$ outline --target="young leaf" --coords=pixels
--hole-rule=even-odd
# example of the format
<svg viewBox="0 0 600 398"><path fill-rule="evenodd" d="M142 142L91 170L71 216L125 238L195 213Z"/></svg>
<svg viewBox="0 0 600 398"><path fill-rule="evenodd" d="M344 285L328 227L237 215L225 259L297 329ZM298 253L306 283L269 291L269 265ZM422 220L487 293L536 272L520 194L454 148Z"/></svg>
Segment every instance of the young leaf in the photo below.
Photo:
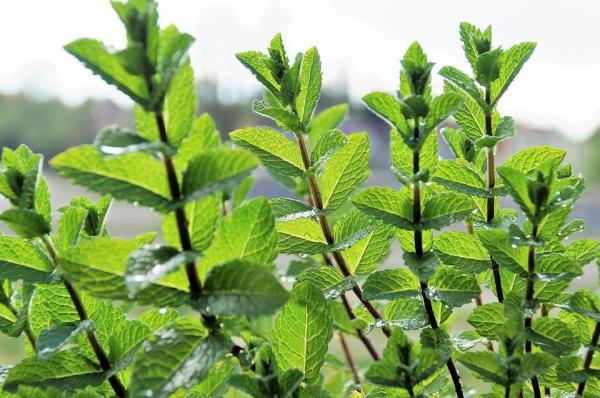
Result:
<svg viewBox="0 0 600 398"><path fill-rule="evenodd" d="M189 161L197 155L208 149L218 147L222 142L214 121L210 115L205 113L193 120L190 133L182 140L177 152L173 158L178 170L183 170L187 169Z"/></svg>
<svg viewBox="0 0 600 398"><path fill-rule="evenodd" d="M115 86L121 91L127 95L136 102L145 106L149 106L150 96L146 84L143 78L132 74L127 71L121 58L118 54L111 54L106 48L102 42L91 39L79 39L65 46L65 50L74 56L79 60L94 73L99 75L106 82Z"/></svg>
<svg viewBox="0 0 600 398"><path fill-rule="evenodd" d="M463 103L463 99L462 96L456 93L448 92L437 97L431 102L430 109L425 121L427 129L433 129L451 115L455 113Z"/></svg>
<svg viewBox="0 0 600 398"><path fill-rule="evenodd" d="M381 92L373 92L363 97L363 100L369 109L389 123L394 128L404 135L410 134L411 130L401 110L401 107L399 101L389 94Z"/></svg>
<svg viewBox="0 0 600 398"><path fill-rule="evenodd" d="M49 233L51 229L50 224L45 220L43 216L32 210L13 208L4 211L0 215L0 221L2 221L6 224L17 234L25 238L31 239L42 236Z"/></svg>
<svg viewBox="0 0 600 398"><path fill-rule="evenodd" d="M309 142L311 150L319 139L321 135L330 130L339 128L343 124L348 112L348 104L343 103L329 107L313 117L310 122L308 127L309 135Z"/></svg>
<svg viewBox="0 0 600 398"><path fill-rule="evenodd" d="M252 264L241 261L234 261L215 267L210 270L203 287L203 293L194 305L198 308L207 309L213 313L229 316L244 316L253 317L271 314L288 300L288 293L281 285L275 276L265 266Z"/></svg>
<svg viewBox="0 0 600 398"><path fill-rule="evenodd" d="M206 377L211 367L231 349L231 342L218 332L210 332L206 330L199 320L190 318L179 318L171 324L155 333L138 353L135 358L129 390L132 396L140 396L167 397L180 388L189 388L201 381Z"/></svg>
<svg viewBox="0 0 600 398"><path fill-rule="evenodd" d="M440 69L439 74L446 79L458 90L459 90L472 99L483 109L487 109L487 105L484 100L482 93L477 87L474 81L468 75L453 67L449 66L445 66Z"/></svg>
<svg viewBox="0 0 600 398"><path fill-rule="evenodd" d="M247 52L239 53L235 55L241 63L252 72L260 83L262 84L277 97L281 97L280 91L281 85L272 74L270 66L271 62L268 56L259 52L251 51Z"/></svg>
<svg viewBox="0 0 600 398"><path fill-rule="evenodd" d="M548 146L533 146L518 152L507 159L503 165L503 166L515 169L522 173L527 174L538 167L543 163L549 160L551 160L557 165L561 163L565 155L564 151L554 147Z"/></svg>
<svg viewBox="0 0 600 398"><path fill-rule="evenodd" d="M366 179L368 172L368 163L370 155L369 141L367 133L355 133L348 136L348 143L329 157L321 174L318 180L319 185L323 199L323 205L325 209L332 210L339 208L357 187L361 183Z"/></svg>
<svg viewBox="0 0 600 398"><path fill-rule="evenodd" d="M233 131L230 134L230 138L235 144L248 150L255 154L261 161L263 165L271 171L278 174L291 177L300 176L305 172L304 166L297 144L292 141L282 134L272 129L266 128L246 128Z"/></svg>
<svg viewBox="0 0 600 398"><path fill-rule="evenodd" d="M520 71L524 64L529 58L535 49L536 45L535 43L525 42L514 46L502 53L499 59L499 77L490 84L490 97L492 107L496 105L500 98Z"/></svg>
<svg viewBox="0 0 600 398"><path fill-rule="evenodd" d="M149 155L141 153L132 153L116 157L101 157L96 148L90 145L85 145L69 149L53 158L49 163L61 174L75 183L83 186L95 192L106 194L110 194L116 198L146 206L163 209L170 203L171 196L163 165L156 159Z"/></svg>
<svg viewBox="0 0 600 398"><path fill-rule="evenodd" d="M285 305L275 319L271 335L273 349L279 370L297 369L304 373L308 380L313 380L318 377L320 369L324 362L328 343L332 336L332 329L333 323L329 308L321 290L307 282L304 282L296 285L292 291L290 301Z"/></svg>
<svg viewBox="0 0 600 398"><path fill-rule="evenodd" d="M299 80L299 89L298 94L295 99L295 107L298 117L304 125L308 125L321 93L321 87L322 81L320 56L316 48L312 47L304 53L300 67Z"/></svg>
<svg viewBox="0 0 600 398"><path fill-rule="evenodd" d="M287 109L276 106L272 106L263 101L255 99L252 104L252 110L257 113L267 117L275 121L280 128L293 132L298 132L302 130L302 125L297 115Z"/></svg>

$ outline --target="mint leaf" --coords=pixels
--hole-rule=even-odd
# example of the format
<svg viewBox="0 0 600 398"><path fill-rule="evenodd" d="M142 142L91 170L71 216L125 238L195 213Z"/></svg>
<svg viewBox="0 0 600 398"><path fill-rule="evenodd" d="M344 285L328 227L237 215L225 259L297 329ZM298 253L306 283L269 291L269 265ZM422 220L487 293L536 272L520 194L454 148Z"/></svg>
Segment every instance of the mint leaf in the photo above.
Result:
<svg viewBox="0 0 600 398"><path fill-rule="evenodd" d="M491 106L494 107L498 102L500 98L520 71L524 64L529 58L535 49L536 45L535 43L527 42L526 42L515 45L514 46L502 53L499 59L499 77L490 84L490 92Z"/></svg>
<svg viewBox="0 0 600 398"><path fill-rule="evenodd" d="M276 278L267 267L238 261L234 261L212 268L207 276L202 293L195 305L199 308L218 314L229 316L248 316L253 317L271 314L287 301L289 295Z"/></svg>
<svg viewBox="0 0 600 398"><path fill-rule="evenodd" d="M312 219L304 218L300 218L289 221L275 223L279 237L279 247L282 253L295 254L313 254L326 252L329 248L328 243L323 234L322 229L318 222Z"/></svg>
<svg viewBox="0 0 600 398"><path fill-rule="evenodd" d="M432 129L436 127L447 118L456 112L462 104L464 100L460 94L448 92L434 98L430 105L430 109L425 121L426 129Z"/></svg>
<svg viewBox="0 0 600 398"><path fill-rule="evenodd" d="M291 177L304 175L305 169L301 155L297 144L282 134L272 129L266 128L246 128L230 132L230 138L235 144L250 151L258 157L264 166L274 173Z"/></svg>
<svg viewBox="0 0 600 398"><path fill-rule="evenodd" d="M206 330L199 320L190 318L179 318L166 327L156 332L136 355L132 369L132 376L129 387L130 393L134 396L149 395L157 397L167 397L180 388L189 388L201 381L207 376L209 369L231 349L231 342L217 332L210 332Z"/></svg>
<svg viewBox="0 0 600 398"><path fill-rule="evenodd" d="M320 135L311 152L311 162L312 164L311 169L316 170L322 164L334 153L341 148L345 146L348 142L346 135L341 131L336 129L334 129L324 132Z"/></svg>
<svg viewBox="0 0 600 398"><path fill-rule="evenodd" d="M40 249L32 243L24 239L15 237L4 236L0 236L0 278L12 280L22 280L26 282L35 283L43 282L49 279L53 266L48 257L42 253Z"/></svg>
<svg viewBox="0 0 600 398"><path fill-rule="evenodd" d="M115 126L111 126L101 130L96 138L94 143L103 154L108 155L120 155L135 152L144 152L152 154L157 153L162 153L168 155L172 155L176 152L172 147L161 142L152 142L140 136L135 134L129 130Z"/></svg>
<svg viewBox="0 0 600 398"><path fill-rule="evenodd" d="M504 386L511 383L506 376L506 371L503 359L501 355L497 353L486 351L481 352L468 352L462 353L456 356L457 360L466 367L473 372L476 377L482 380Z"/></svg>
<svg viewBox="0 0 600 398"><path fill-rule="evenodd" d="M296 114L287 109L276 106L272 106L264 101L258 100L255 99L252 104L252 110L257 113L267 117L275 121L280 128L293 132L297 132L302 130L302 125Z"/></svg>
<svg viewBox="0 0 600 398"><path fill-rule="evenodd" d="M51 229L50 224L39 214L32 210L14 208L3 211L0 215L0 220L7 224L12 231L25 238L32 239L49 233Z"/></svg>
<svg viewBox="0 0 600 398"><path fill-rule="evenodd" d="M408 145L403 137L395 130L390 130L390 150L392 161L392 170L403 184L408 185L412 183L419 174L413 176L413 149ZM437 134L428 134L421 146L419 151L420 159L420 173L426 173L435 166L436 166L439 160L438 142L438 138Z"/></svg>
<svg viewBox="0 0 600 398"><path fill-rule="evenodd" d="M39 358L43 360L48 359L82 333L89 330L93 330L93 323L88 320L87 320L76 323L63 323L42 331L39 336L36 345L36 349Z"/></svg>
<svg viewBox="0 0 600 398"><path fill-rule="evenodd" d="M305 203L295 199L285 198L274 198L270 202L276 221L284 222L291 221L301 218L315 218L319 215L319 211Z"/></svg>
<svg viewBox="0 0 600 398"><path fill-rule="evenodd" d="M313 117L308 125L309 139L309 143L312 149L321 136L323 134L329 130L339 128L343 123L347 116L348 110L348 104L343 103L341 104L335 105L325 109Z"/></svg>
<svg viewBox="0 0 600 398"><path fill-rule="evenodd" d="M495 339L497 330L501 328L505 321L504 316L504 305L500 303L489 303L474 308L472 313L467 317L467 322L474 327L478 334L486 338Z"/></svg>
<svg viewBox="0 0 600 398"><path fill-rule="evenodd" d="M368 163L370 155L369 141L367 133L355 133L348 136L348 143L330 156L325 165L322 173L318 179L318 184L321 190L323 201L323 205L325 209L332 210L339 208L359 185L365 180L368 174Z"/></svg>
<svg viewBox="0 0 600 398"><path fill-rule="evenodd" d="M475 168L472 164L462 159L454 160L440 160L431 178L433 181L449 189L454 190L471 195L486 197L490 195L485 178L480 171Z"/></svg>
<svg viewBox="0 0 600 398"><path fill-rule="evenodd" d="M159 209L164 209L171 199L170 192L163 165L156 159L147 154L139 153L132 153L116 157L102 157L94 146L85 145L69 149L53 158L50 163L59 173L75 183L83 186L95 192L113 195L115 198Z"/></svg>
<svg viewBox="0 0 600 398"><path fill-rule="evenodd" d="M454 307L459 307L471 301L481 293L481 290L476 279L472 276L463 273L452 267L439 266L429 280L429 287L426 293L431 300L440 301L449 306Z"/></svg>
<svg viewBox="0 0 600 398"><path fill-rule="evenodd" d="M533 146L518 152L507 159L503 165L503 166L515 169L522 173L527 174L538 167L543 163L551 159L557 165L561 163L564 158L565 154L564 150L549 146Z"/></svg>
<svg viewBox="0 0 600 398"><path fill-rule="evenodd" d="M279 370L297 369L304 373L308 380L313 380L318 377L320 369L323 364L327 350L327 345L332 336L333 323L329 308L321 290L307 282L303 282L296 285L292 291L290 300L282 309L275 319L271 334L273 349Z"/></svg>
<svg viewBox="0 0 600 398"><path fill-rule="evenodd" d="M65 46L65 50L74 56L94 73L99 75L104 80L108 83L115 86L122 92L127 95L136 102L144 106L149 106L150 102L150 97L144 79L128 72L124 65L122 57L117 54L113 54L108 51L102 42L91 39L79 39Z"/></svg>
<svg viewBox="0 0 600 398"><path fill-rule="evenodd" d="M411 129L406 120L401 110L401 106L398 100L389 94L381 92L373 92L366 95L362 98L369 109L389 123L403 135L405 136L411 134Z"/></svg>
<svg viewBox="0 0 600 398"><path fill-rule="evenodd" d="M445 66L440 69L439 74L443 77L458 90L471 98L483 109L487 109L488 107L484 100L482 93L475 83L476 82L463 72L451 66Z"/></svg>
<svg viewBox="0 0 600 398"><path fill-rule="evenodd" d="M406 269L393 269L389 270L379 271L368 276L363 286L364 297L369 300L391 300L397 298L411 298L418 297L420 292L419 280L413 273Z"/></svg>
<svg viewBox="0 0 600 398"><path fill-rule="evenodd" d="M346 279L338 269L328 266L321 266L309 269L299 274L296 280L295 284L299 284L306 281L315 287L319 288L324 293L325 298L329 300L338 298L343 293L352 289L356 285L354 278L351 276Z"/></svg>
<svg viewBox="0 0 600 398"><path fill-rule="evenodd" d="M511 271L522 277L527 276L527 267L528 251L527 247L514 245L510 242L510 238L507 232L495 229L478 230L478 236L481 242L489 252L491 257L499 264Z"/></svg>
<svg viewBox="0 0 600 398"><path fill-rule="evenodd" d="M273 75L271 71L271 61L268 56L259 52L251 51L236 54L237 59L247 68L248 68L261 84L262 84L277 97L281 99L280 88L281 88L280 84Z"/></svg>
<svg viewBox="0 0 600 398"><path fill-rule="evenodd" d="M199 273L204 277L212 267L237 259L268 266L274 260L278 253L277 244L277 233L274 227L273 215L267 199L263 197L258 197L235 208L231 214L224 218L216 233L211 246L204 252L204 256L199 265Z"/></svg>
<svg viewBox="0 0 600 398"><path fill-rule="evenodd" d="M300 67L298 86L298 93L295 99L295 108L299 118L304 125L308 125L321 93L321 87L322 81L320 56L316 48L312 47L304 53Z"/></svg>
<svg viewBox="0 0 600 398"><path fill-rule="evenodd" d="M473 212L475 208L473 201L465 194L454 192L442 192L425 201L422 216L422 229L438 229L463 219Z"/></svg>
<svg viewBox="0 0 600 398"><path fill-rule="evenodd" d="M191 130L187 136L183 138L175 155L173 158L178 170L183 170L187 169L189 161L197 155L208 149L218 147L221 143L221 138L214 121L209 114L205 113L193 120Z"/></svg>
<svg viewBox="0 0 600 398"><path fill-rule="evenodd" d="M544 351L548 353L559 357L571 353L580 347L580 345L577 337L571 330L567 324L558 319L549 317L543 317L534 319L529 337L534 344Z"/></svg>
<svg viewBox="0 0 600 398"><path fill-rule="evenodd" d="M257 166L257 159L246 151L222 147L206 150L190 160L189 165L183 176L183 192L185 196L182 203L186 203L220 191L227 191L232 190L235 186L249 175ZM178 206L182 204L175 204Z"/></svg>
<svg viewBox="0 0 600 398"><path fill-rule="evenodd" d="M403 229L415 230L415 227L412 221L412 199L411 192L407 189L396 191L390 188L384 187L371 187L360 191L353 199L353 204L359 209L368 215L376 218L387 224Z"/></svg>
<svg viewBox="0 0 600 398"><path fill-rule="evenodd" d="M433 240L433 249L436 255L440 258L441 262L447 265L453 266L465 272L474 273L480 273L490 268L489 254L476 235L469 234L464 232L454 231L450 232L443 232Z"/></svg>

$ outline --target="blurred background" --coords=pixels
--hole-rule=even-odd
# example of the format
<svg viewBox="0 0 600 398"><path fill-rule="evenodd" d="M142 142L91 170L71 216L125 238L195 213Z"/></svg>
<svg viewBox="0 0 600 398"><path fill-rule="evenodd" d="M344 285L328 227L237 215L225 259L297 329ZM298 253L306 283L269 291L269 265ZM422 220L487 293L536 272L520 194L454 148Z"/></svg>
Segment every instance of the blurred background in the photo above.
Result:
<svg viewBox="0 0 600 398"><path fill-rule="evenodd" d="M467 71L458 34L458 23L464 20L483 27L492 24L495 43L507 48L520 41L534 41L539 44L534 54L500 103L500 114L514 116L518 135L500 148L500 159L531 145L553 145L568 151L567 161L588 178L588 189L575 209L574 217L587 219L587 229L583 236L596 237L600 236L600 155L600 102L596 99L600 80L600 52L598 48L600 3L581 0L566 2L551 0L484 2L480 0L412 1L382 0L367 3L360 0L247 1L237 0L164 0L158 3L162 26L172 23L197 38L190 54L196 74L200 112L209 112L215 119L223 137L236 128L269 123L250 112L251 99L262 96L255 80L233 56L238 51L265 49L271 37L278 32L282 33L289 54L317 45L323 62L324 88L319 108L343 102L351 103L350 115L343 127L346 132L369 131L372 148L372 174L369 184L395 185L389 167L388 128L361 105L359 97L372 90L395 91L398 85L399 59L412 41L418 40L436 66L453 65ZM0 15L0 146L16 147L23 142L49 158L68 147L91 142L102 127L115 123L133 127L131 102L82 66L62 49L63 45L79 37L94 37L118 48L124 44L125 33L107 0L55 0L51 2L20 0L2 3ZM127 236L159 227L159 217L151 212L118 203L109 222L113 234ZM47 169L54 207L82 192ZM272 183L264 173L258 172L253 195L286 195L285 191ZM9 344L0 346L0 362L14 362L22 354L20 346ZM442 79L434 73L433 84L437 95L442 91ZM583 279L592 286L596 277ZM441 155L450 156L445 146ZM589 265L588 276L596 273Z"/></svg>

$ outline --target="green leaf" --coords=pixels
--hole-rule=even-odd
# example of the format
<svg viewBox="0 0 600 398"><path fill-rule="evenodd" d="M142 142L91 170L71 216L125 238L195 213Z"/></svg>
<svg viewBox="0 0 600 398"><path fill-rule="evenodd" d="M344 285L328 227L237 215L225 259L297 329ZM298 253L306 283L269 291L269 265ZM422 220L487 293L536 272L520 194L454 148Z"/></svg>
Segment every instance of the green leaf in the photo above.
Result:
<svg viewBox="0 0 600 398"><path fill-rule="evenodd" d="M309 205L296 199L284 198L274 198L270 202L276 221L283 222L292 221L301 218L316 218L320 212L316 209Z"/></svg>
<svg viewBox="0 0 600 398"><path fill-rule="evenodd" d="M129 387L129 391L132 396L142 396L167 397L180 388L188 389L203 380L207 375L211 367L231 350L231 342L217 332L208 332L198 319L188 318L179 318L171 324L155 333L138 353L135 358L132 369L132 376Z"/></svg>
<svg viewBox="0 0 600 398"><path fill-rule="evenodd" d="M589 239L582 239L573 242L567 246L564 255L569 257L576 261L581 268L591 262L599 256L600 252L600 245L599 243Z"/></svg>
<svg viewBox="0 0 600 398"><path fill-rule="evenodd" d="M69 280L79 288L97 297L127 300L130 295L125 283L126 263L129 255L141 246L140 242L133 240L115 239L100 237L81 242L77 245L62 252L59 259L59 266ZM141 303L152 303L156 305L167 305L179 303L187 299L187 279L182 268L180 271L169 273L136 296Z"/></svg>
<svg viewBox="0 0 600 398"><path fill-rule="evenodd" d="M567 324L556 318L544 317L534 319L532 328L529 334L529 338L534 344L547 353L560 357L568 354L578 349L580 345L577 336L572 332Z"/></svg>
<svg viewBox="0 0 600 398"><path fill-rule="evenodd" d="M431 300L440 301L452 307L459 307L471 301L482 292L475 277L463 273L452 267L439 266L429 280L429 287L426 293Z"/></svg>
<svg viewBox="0 0 600 398"><path fill-rule="evenodd" d="M338 298L341 294L352 289L356 283L353 277L344 278L343 274L336 268L328 266L321 266L309 269L299 274L296 280L295 284L299 284L306 281L312 285L320 289L323 293L326 299L330 300Z"/></svg>
<svg viewBox="0 0 600 398"><path fill-rule="evenodd" d="M6 224L17 234L25 238L31 239L48 234L51 229L50 224L45 220L43 216L32 210L14 208L3 211L0 215L0 221L2 221Z"/></svg>
<svg viewBox="0 0 600 398"><path fill-rule="evenodd" d="M511 196L521 209L525 213L529 219L533 219L535 216L535 205L530 198L528 185L528 179L525 174L515 169L505 166L497 167L497 172L505 183Z"/></svg>
<svg viewBox="0 0 600 398"><path fill-rule="evenodd" d="M503 363L503 358L497 353L486 351L480 352L468 352L462 353L456 356L457 360L466 367L473 372L476 377L482 380L503 386L509 383L506 373L505 367Z"/></svg>
<svg viewBox="0 0 600 398"><path fill-rule="evenodd" d="M500 76L500 66L499 59L504 51L500 47L486 52L478 56L474 68L474 74L477 81L482 85L487 87Z"/></svg>
<svg viewBox="0 0 600 398"><path fill-rule="evenodd" d="M138 250L131 253L127 260L125 276L125 284L131 296L133 297L143 290L153 286L158 281L168 274L176 271L180 269L182 265L190 262L194 263L201 254L191 251L187 251L181 252L173 247L157 245L145 245Z"/></svg>
<svg viewBox="0 0 600 398"><path fill-rule="evenodd" d="M293 177L303 175L305 169L298 145L282 134L272 129L266 128L245 128L230 132L230 138L235 144L248 150L257 156L265 167L277 174Z"/></svg>
<svg viewBox="0 0 600 398"><path fill-rule="evenodd" d="M217 193L188 203L184 207L187 223L187 227L190 237L193 249L197 251L203 251L209 247L212 241L214 234L222 216L222 193ZM180 238L175 213L171 212L163 216L162 231L163 237L166 243L174 247L181 248Z"/></svg>
<svg viewBox="0 0 600 398"><path fill-rule="evenodd" d="M122 58L117 54L113 54L108 51L102 42L91 39L79 39L65 46L65 50L74 56L95 74L99 75L106 82L115 86L122 92L127 95L136 102L144 106L149 106L150 100L150 96L144 79L128 72L125 67Z"/></svg>
<svg viewBox="0 0 600 398"><path fill-rule="evenodd" d="M249 153L243 150L221 147L204 151L191 160L187 169L184 173L183 180L183 192L185 196L183 199L183 203L196 200L219 191L227 191L231 190L251 173L257 166L257 159ZM179 206L182 204L175 204Z"/></svg>
<svg viewBox="0 0 600 398"><path fill-rule="evenodd" d="M458 191L466 194L487 197L490 193L487 187L486 180L480 171L474 168L472 164L462 159L456 159L454 160L440 160L431 178L435 182L449 189Z"/></svg>
<svg viewBox="0 0 600 398"><path fill-rule="evenodd" d="M457 231L443 232L433 240L433 249L435 253L444 264L456 267L464 272L473 273L479 273L490 268L489 254L476 235Z"/></svg>
<svg viewBox="0 0 600 398"><path fill-rule="evenodd" d="M485 102L480 89L476 87L475 81L462 71L450 66L445 66L440 69L439 74L452 84L457 89L474 100L482 109L487 109L487 105Z"/></svg>
<svg viewBox="0 0 600 398"><path fill-rule="evenodd" d="M272 74L270 65L271 61L268 56L259 52L251 51L236 54L237 59L247 68L248 68L261 84L275 95L276 97L281 98L280 89L281 88L280 84Z"/></svg>
<svg viewBox="0 0 600 398"><path fill-rule="evenodd" d="M565 306L568 310L591 318L600 323L600 299L592 292L585 290L579 290L570 296Z"/></svg>
<svg viewBox="0 0 600 398"><path fill-rule="evenodd" d="M565 154L564 150L549 146L535 146L522 150L511 156L504 162L503 166L515 169L522 173L527 174L538 167L543 163L549 160L551 160L557 165L561 163L564 158Z"/></svg>
<svg viewBox="0 0 600 398"><path fill-rule="evenodd" d="M335 105L325 109L311 119L308 127L309 135L309 142L311 149L312 149L322 134L332 129L340 128L347 116L349 106L345 103Z"/></svg>
<svg viewBox="0 0 600 398"><path fill-rule="evenodd" d="M111 194L115 198L159 209L165 208L171 200L171 196L164 168L161 162L149 155L141 153L132 153L116 157L101 157L96 148L90 145L85 145L69 149L53 158L50 163L59 173L73 182L83 186L95 192L106 194Z"/></svg>
<svg viewBox="0 0 600 398"><path fill-rule="evenodd" d="M537 261L536 278L542 281L556 281L567 280L569 281L582 274L581 268L576 261L571 258L559 253L552 253L542 257L542 258Z"/></svg>
<svg viewBox="0 0 600 398"><path fill-rule="evenodd" d="M237 259L268 266L274 260L278 253L277 242L277 233L274 227L273 215L267 199L263 197L259 197L243 204L234 209L232 213L224 218L216 233L212 244L204 253L204 258L200 261L199 272L203 279L212 267Z"/></svg>
<svg viewBox="0 0 600 398"><path fill-rule="evenodd" d="M12 368L9 372L4 381L3 388L7 391L15 392L21 386L28 386L44 388L44 389L54 387L66 392L70 392L90 386L98 386L104 381L105 377L104 372L98 369L97 365L88 359L73 350L69 350L58 353L50 358L45 360L41 360L34 356L28 357Z"/></svg>
<svg viewBox="0 0 600 398"><path fill-rule="evenodd" d="M504 311L504 305L500 303L490 303L475 307L467 319L467 322L475 328L478 334L484 337L494 339L496 338L496 331L500 329L505 322Z"/></svg>
<svg viewBox="0 0 600 398"><path fill-rule="evenodd" d="M312 47L304 53L300 67L299 80L299 90L295 100L295 107L298 117L304 125L308 125L321 93L322 78L321 71L321 63L319 54L316 48Z"/></svg>
<svg viewBox="0 0 600 398"><path fill-rule="evenodd" d="M411 344L405 334L399 328L394 329L383 353L383 358L379 361L371 365L365 376L370 381L375 384L392 387L408 388L413 389L415 385L423 381L435 373L435 371L444 365L445 361L444 356L440 353L432 349L426 348L419 349Z"/></svg>
<svg viewBox="0 0 600 398"><path fill-rule="evenodd" d="M308 380L313 380L318 377L320 369L324 362L327 351L327 345L332 336L333 326L330 310L321 290L307 282L296 284L291 293L291 299L282 309L275 319L271 334L273 349L279 370L297 369L303 372Z"/></svg>
<svg viewBox="0 0 600 398"><path fill-rule="evenodd" d="M391 325L406 330L415 330L423 328L430 324L421 299L409 299L401 298L399 299L395 299L385 306L383 315L384 319Z"/></svg>
<svg viewBox="0 0 600 398"><path fill-rule="evenodd" d="M495 229L478 230L478 236L481 242L489 252L491 257L499 264L523 278L527 275L527 271L528 251L527 247L514 245L510 242L510 238L508 232Z"/></svg>
<svg viewBox="0 0 600 398"><path fill-rule="evenodd" d="M463 219L473 212L475 208L473 201L465 194L454 192L442 192L425 201L422 217L422 222L421 224L423 229L440 229L445 226L452 224Z"/></svg>
<svg viewBox="0 0 600 398"><path fill-rule="evenodd" d="M498 61L499 63L499 77L490 84L490 92L491 106L494 107L498 102L500 98L520 71L524 64L529 58L535 49L536 45L535 43L525 42L513 46L509 49L502 53Z"/></svg>
<svg viewBox="0 0 600 398"><path fill-rule="evenodd" d="M75 323L63 323L42 331L39 336L36 343L36 349L39 358L43 360L49 358L60 351L64 346L68 344L80 334L89 330L93 330L93 323L87 320Z"/></svg>
<svg viewBox="0 0 600 398"><path fill-rule="evenodd" d="M174 147L178 147L182 141L190 132L197 106L193 70L190 65L184 65L176 72L171 81L165 97L162 112L166 127L168 143Z"/></svg>
<svg viewBox="0 0 600 398"><path fill-rule="evenodd" d="M439 159L438 142L438 138L437 134L428 134L421 146L419 153L419 164L420 172L413 175L413 150L405 141L397 130L390 130L390 149L392 161L392 169L399 181L406 185L412 184L415 180L421 176L426 176L430 169L437 165Z"/></svg>
<svg viewBox="0 0 600 398"><path fill-rule="evenodd" d="M199 308L206 309L210 312L227 316L248 316L253 317L271 314L287 301L289 295L276 278L267 267L239 261L234 261L211 269L204 284L202 294L195 305Z"/></svg>
<svg viewBox="0 0 600 398"><path fill-rule="evenodd" d="M412 131L406 120L401 110L401 106L399 101L391 95L383 92L373 92L366 95L362 98L369 109L389 123L392 127L396 129L404 135L406 135Z"/></svg>
<svg viewBox="0 0 600 398"><path fill-rule="evenodd" d="M218 147L221 143L221 138L214 121L209 114L204 113L192 122L190 133L182 140L177 152L173 158L178 170L183 170L187 169L189 161L197 155L208 149Z"/></svg>
<svg viewBox="0 0 600 398"><path fill-rule="evenodd" d="M49 259L39 248L29 241L21 238L5 236L0 236L0 278L11 280L22 280L26 282L35 283L43 282L49 279L50 274L53 270L53 266Z"/></svg>
<svg viewBox="0 0 600 398"><path fill-rule="evenodd" d="M93 144L97 146L100 152L105 155L120 155L135 152L143 152L152 154L161 153L168 155L173 155L176 151L167 144L160 142L151 142L140 136L135 134L129 130L116 126L109 126L100 131Z"/></svg>
<svg viewBox="0 0 600 398"><path fill-rule="evenodd" d="M164 327L168 324L176 319L179 315L176 309L169 308L153 308L143 313L139 316L138 320L146 326L150 331L154 332Z"/></svg>
<svg viewBox="0 0 600 398"><path fill-rule="evenodd" d="M334 153L341 148L345 146L348 142L346 135L341 131L336 129L333 129L322 133L311 152L311 169L315 170L329 158Z"/></svg>
<svg viewBox="0 0 600 398"><path fill-rule="evenodd" d="M418 297L420 292L419 280L413 273L406 269L389 269L391 270L378 271L368 276L363 286L364 297L369 300L391 300L397 298L411 298Z"/></svg>
<svg viewBox="0 0 600 398"><path fill-rule="evenodd" d="M464 132L469 139L476 140L482 137L485 137L487 133L485 123L485 112L478 103L470 97L465 96L463 105L459 109L454 115L455 120L460 127L462 132Z"/></svg>
<svg viewBox="0 0 600 398"><path fill-rule="evenodd" d="M288 110L288 109L270 105L264 101L254 99L252 105L252 110L257 113L267 117L275 121L280 128L296 133L302 131L302 125L296 114Z"/></svg>
<svg viewBox="0 0 600 398"><path fill-rule="evenodd" d="M320 224L315 220L307 218L299 218L289 221L282 222L278 221L276 224L277 231L279 236L279 247L282 253L295 254L313 254L327 252L329 248L328 243L323 234Z"/></svg>
<svg viewBox="0 0 600 398"><path fill-rule="evenodd" d="M425 121L427 129L433 129L458 110L464 101L463 96L457 93L447 92L433 99L430 105L430 109Z"/></svg>
<svg viewBox="0 0 600 398"><path fill-rule="evenodd" d="M318 179L318 184L320 188L323 200L323 205L325 209L332 210L339 208L359 185L365 180L368 174L368 163L370 156L370 150L368 137L367 133L355 133L348 136L348 143L330 156L325 165L322 173Z"/></svg>
<svg viewBox="0 0 600 398"><path fill-rule="evenodd" d="M368 215L376 218L387 224L389 224L401 229L415 230L415 227L412 221L412 199L411 192L407 189L396 191L391 188L383 187L371 187L360 191L353 199L353 204L359 209Z"/></svg>

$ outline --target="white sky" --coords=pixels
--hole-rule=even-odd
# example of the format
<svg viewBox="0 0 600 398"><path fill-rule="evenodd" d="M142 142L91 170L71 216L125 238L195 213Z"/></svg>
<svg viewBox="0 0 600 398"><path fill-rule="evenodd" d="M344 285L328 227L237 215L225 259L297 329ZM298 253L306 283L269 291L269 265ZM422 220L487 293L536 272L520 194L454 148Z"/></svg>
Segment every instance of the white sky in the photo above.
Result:
<svg viewBox="0 0 600 398"><path fill-rule="evenodd" d="M321 54L325 87L347 86L355 99L372 90L396 91L399 59L411 41L418 40L438 67L450 64L467 71L458 35L458 23L463 20L482 26L492 23L494 30L494 42L506 48L519 41L538 41L537 50L501 102L500 111L530 125L557 129L571 139L585 139L600 123L600 103L597 99L600 89L600 2L592 0L505 0L501 1L475 0L296 0L163 0L159 2L162 26L172 23L197 38L190 54L197 78L217 80L223 89L223 97L228 98L257 89L257 83L234 57L235 52L265 48L274 33L282 32L289 54L317 44ZM0 0L0 92L23 91L44 98L57 96L73 105L89 97L114 99L121 104L129 104L128 100L81 66L62 49L63 44L80 37L97 38L117 47L124 43L124 35L120 23L107 0ZM435 76L433 85L440 91L442 78Z"/></svg>

